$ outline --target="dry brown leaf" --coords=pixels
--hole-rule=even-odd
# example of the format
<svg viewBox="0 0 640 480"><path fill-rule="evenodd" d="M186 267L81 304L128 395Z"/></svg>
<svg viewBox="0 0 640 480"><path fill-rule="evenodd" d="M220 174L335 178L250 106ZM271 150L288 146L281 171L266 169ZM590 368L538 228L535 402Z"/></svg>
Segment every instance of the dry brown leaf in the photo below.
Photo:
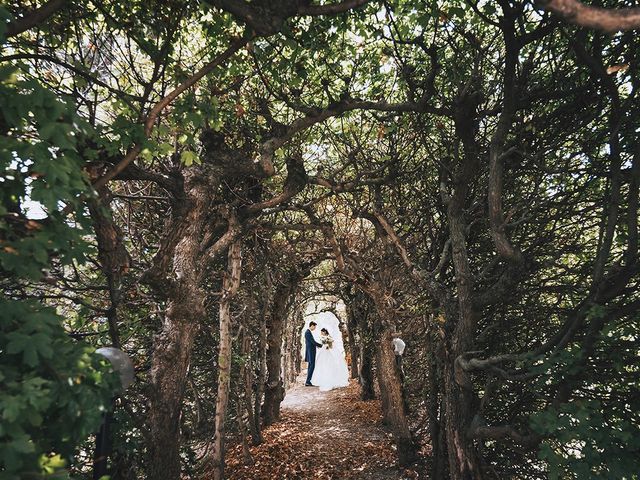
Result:
<svg viewBox="0 0 640 480"><path fill-rule="evenodd" d="M625 71L629 68L629 64L619 64L615 65L612 65L608 67L607 66L606 72L607 74L611 74L616 73L621 71Z"/></svg>
<svg viewBox="0 0 640 480"><path fill-rule="evenodd" d="M43 227L42 226L39 222L32 220L28 220L25 224L26 228L29 230L39 230Z"/></svg>

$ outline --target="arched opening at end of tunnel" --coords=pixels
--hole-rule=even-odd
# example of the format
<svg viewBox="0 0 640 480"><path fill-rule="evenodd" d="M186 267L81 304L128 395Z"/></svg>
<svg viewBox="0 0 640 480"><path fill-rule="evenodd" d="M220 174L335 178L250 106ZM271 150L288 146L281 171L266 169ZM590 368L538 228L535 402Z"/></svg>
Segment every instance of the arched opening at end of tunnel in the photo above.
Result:
<svg viewBox="0 0 640 480"><path fill-rule="evenodd" d="M310 300L306 305L302 319L304 323L300 333L301 353L302 362L300 366L301 374L298 380L307 386L312 385L317 386L323 391L346 386L350 377L349 371L352 360L350 348L354 340L349 334L346 319L346 307L342 299L335 297L318 297Z"/></svg>

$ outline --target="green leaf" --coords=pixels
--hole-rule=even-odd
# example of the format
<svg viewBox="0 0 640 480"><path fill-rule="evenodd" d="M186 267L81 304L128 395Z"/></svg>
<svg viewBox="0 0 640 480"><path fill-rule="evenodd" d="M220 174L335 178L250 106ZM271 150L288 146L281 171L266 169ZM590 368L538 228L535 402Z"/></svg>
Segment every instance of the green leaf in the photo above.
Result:
<svg viewBox="0 0 640 480"><path fill-rule="evenodd" d="M459 7L450 7L448 11L449 16L452 17L457 17L461 19L464 18L465 14L465 10L463 8Z"/></svg>
<svg viewBox="0 0 640 480"><path fill-rule="evenodd" d="M191 166L193 163L200 164L201 162L196 153L192 151L188 150L186 150L181 153L181 159L182 163L186 166Z"/></svg>
<svg viewBox="0 0 640 480"><path fill-rule="evenodd" d="M1 400L0 407L2 410L2 419L9 421L14 421L19 418L22 407L22 399L15 397L6 397Z"/></svg>
<svg viewBox="0 0 640 480"><path fill-rule="evenodd" d="M165 156L173 152L175 150L174 149L173 145L167 142L163 142L158 145L158 150L157 152L159 156Z"/></svg>

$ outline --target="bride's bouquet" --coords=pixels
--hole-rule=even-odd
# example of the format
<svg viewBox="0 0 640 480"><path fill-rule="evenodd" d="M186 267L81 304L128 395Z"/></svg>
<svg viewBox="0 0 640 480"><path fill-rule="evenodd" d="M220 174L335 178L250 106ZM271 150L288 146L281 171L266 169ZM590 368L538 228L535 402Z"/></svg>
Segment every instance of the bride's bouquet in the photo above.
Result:
<svg viewBox="0 0 640 480"><path fill-rule="evenodd" d="M329 335L324 335L326 336L321 337L321 343L324 345L326 345L327 349L331 349L333 346L333 342L334 342L333 338Z"/></svg>

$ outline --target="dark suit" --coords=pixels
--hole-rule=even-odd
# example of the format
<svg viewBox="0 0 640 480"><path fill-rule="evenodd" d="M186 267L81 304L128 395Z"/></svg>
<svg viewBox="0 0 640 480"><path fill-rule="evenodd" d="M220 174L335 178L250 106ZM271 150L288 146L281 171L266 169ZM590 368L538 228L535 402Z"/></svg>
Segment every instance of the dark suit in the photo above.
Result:
<svg viewBox="0 0 640 480"><path fill-rule="evenodd" d="M305 333L305 361L308 362L308 372L306 382L306 384L310 384L313 373L315 368L316 350L317 347L322 347L321 343L316 342L310 329L307 329Z"/></svg>

